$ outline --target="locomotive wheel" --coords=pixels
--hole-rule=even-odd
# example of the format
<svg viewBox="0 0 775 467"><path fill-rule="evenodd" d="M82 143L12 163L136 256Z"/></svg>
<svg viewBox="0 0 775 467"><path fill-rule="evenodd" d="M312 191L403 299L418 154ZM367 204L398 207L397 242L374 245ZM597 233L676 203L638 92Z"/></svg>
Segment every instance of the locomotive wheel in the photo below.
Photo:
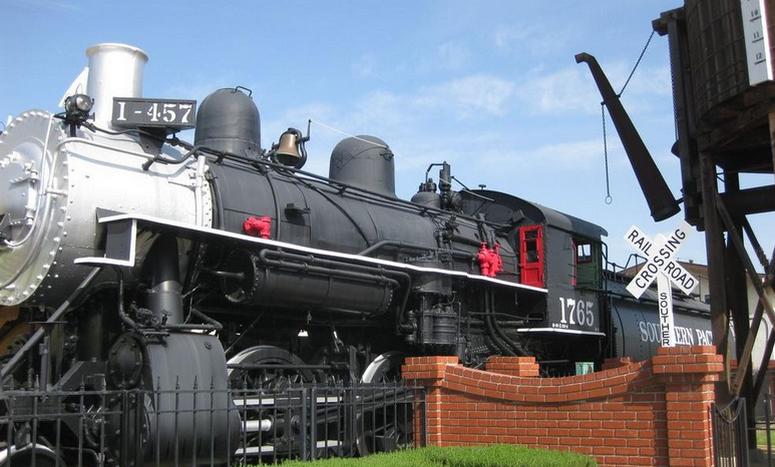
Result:
<svg viewBox="0 0 775 467"><path fill-rule="evenodd" d="M364 372L361 378L361 382L366 383L394 383L400 381L400 368L404 358L404 353L397 351L391 351L380 355L371 362Z"/></svg>
<svg viewBox="0 0 775 467"><path fill-rule="evenodd" d="M263 456L291 457L300 455L301 436L307 436L307 428L299 422L297 403L293 401L295 393L289 389L314 380L312 372L307 369L292 367L305 364L299 357L281 348L268 345L260 345L243 350L228 361L227 365L232 367L227 370L229 384L233 391L233 397L236 405L244 405L241 415L243 419L243 429L247 429L250 421L270 421L272 427L268 431L244 435L245 443L243 447L246 453L251 452ZM272 368L254 368L259 365L276 365L284 367ZM236 365L243 365L247 368L232 368ZM262 403L263 399L272 402L268 404Z"/></svg>
<svg viewBox="0 0 775 467"><path fill-rule="evenodd" d="M280 368L274 369L228 368L227 374L230 385L233 389L280 389L292 384L299 384L313 381L313 374L307 369ZM234 356L227 362L227 366L242 365L248 366L261 365L282 365L290 367L294 365L303 365L305 361L284 349L269 345L260 345L245 349Z"/></svg>
<svg viewBox="0 0 775 467"><path fill-rule="evenodd" d="M363 412L356 420L357 442L357 449L360 456L365 456L377 452L388 452L409 446L412 441L410 437L411 410L407 411L390 407L382 410L378 407L372 410ZM374 359L364 372L360 382L365 384L388 385L397 384L400 380L400 367L404 359L404 354L397 351L392 351L383 354Z"/></svg>
<svg viewBox="0 0 775 467"><path fill-rule="evenodd" d="M32 466L34 458L34 465L41 467L46 467L65 466L64 463L51 448L42 444L28 444L20 448L15 445L8 447L6 443L0 444L0 467L11 466Z"/></svg>

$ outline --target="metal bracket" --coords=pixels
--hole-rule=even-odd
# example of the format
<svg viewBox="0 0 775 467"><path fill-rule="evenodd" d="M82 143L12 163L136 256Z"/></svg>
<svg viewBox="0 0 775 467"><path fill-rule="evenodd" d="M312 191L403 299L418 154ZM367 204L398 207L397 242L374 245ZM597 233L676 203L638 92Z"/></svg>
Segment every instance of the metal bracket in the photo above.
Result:
<svg viewBox="0 0 775 467"><path fill-rule="evenodd" d="M293 203L288 203L285 207L286 214L287 213L292 215L296 215L309 214L310 212L310 208L308 207L299 207L297 206Z"/></svg>
<svg viewBox="0 0 775 467"><path fill-rule="evenodd" d="M129 267L134 267L135 263L136 242L137 230L137 219L123 219L115 221L104 223L106 230L106 244L104 257L85 257L75 259L74 264L84 264L97 266L101 265L105 265ZM104 218L121 214L101 209L97 209L98 222L102 222Z"/></svg>

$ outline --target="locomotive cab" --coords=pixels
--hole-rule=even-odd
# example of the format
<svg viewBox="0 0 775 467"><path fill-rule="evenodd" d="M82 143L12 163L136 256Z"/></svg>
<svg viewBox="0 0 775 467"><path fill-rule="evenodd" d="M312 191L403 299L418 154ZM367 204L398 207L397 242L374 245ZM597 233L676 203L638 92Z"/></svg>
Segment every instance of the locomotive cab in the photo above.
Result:
<svg viewBox="0 0 775 467"><path fill-rule="evenodd" d="M494 223L510 226L509 238L518 256L518 279L521 284L546 288L547 292L525 325L519 327L515 330L532 348L536 348L539 362L545 369L560 368L562 373L571 372L577 362L599 362L609 319L605 302L602 298L603 276L603 237L608 233L597 225L512 195L490 190L477 190L476 194L493 200L487 204L474 197L466 197L463 204L466 214L483 213L487 220ZM568 342L574 342L573 349L568 347ZM571 334L575 339L567 339Z"/></svg>

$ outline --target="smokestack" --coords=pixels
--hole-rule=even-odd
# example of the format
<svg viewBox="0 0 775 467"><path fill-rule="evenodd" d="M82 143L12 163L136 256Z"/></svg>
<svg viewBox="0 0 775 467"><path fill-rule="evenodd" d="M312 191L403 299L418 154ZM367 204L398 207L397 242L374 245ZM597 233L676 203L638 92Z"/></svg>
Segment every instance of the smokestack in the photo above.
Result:
<svg viewBox="0 0 775 467"><path fill-rule="evenodd" d="M89 68L87 86L87 94L94 99L94 120L96 125L106 128L113 128L110 123L112 119L113 103L113 97L142 97L143 70L148 57L144 51L136 47L124 44L114 43L101 43L88 48L85 53L89 59Z"/></svg>

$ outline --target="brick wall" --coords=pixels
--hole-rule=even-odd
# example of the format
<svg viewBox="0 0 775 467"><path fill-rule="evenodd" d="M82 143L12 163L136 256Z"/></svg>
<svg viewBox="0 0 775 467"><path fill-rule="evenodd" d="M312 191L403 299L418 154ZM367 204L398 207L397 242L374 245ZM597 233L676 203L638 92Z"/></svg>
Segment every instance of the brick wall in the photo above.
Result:
<svg viewBox="0 0 775 467"><path fill-rule="evenodd" d="M591 455L602 465L667 465L712 466L712 437L709 408L715 396L714 385L722 370L722 356L716 355L714 346L660 348L656 357L642 362L632 362L628 359L608 360L603 371L586 375L558 378L538 378L538 366L532 357L492 357L483 371L466 368L459 364L457 357L408 357L402 369L403 378L426 388L427 444L441 446L504 443L551 449L574 451Z"/></svg>

